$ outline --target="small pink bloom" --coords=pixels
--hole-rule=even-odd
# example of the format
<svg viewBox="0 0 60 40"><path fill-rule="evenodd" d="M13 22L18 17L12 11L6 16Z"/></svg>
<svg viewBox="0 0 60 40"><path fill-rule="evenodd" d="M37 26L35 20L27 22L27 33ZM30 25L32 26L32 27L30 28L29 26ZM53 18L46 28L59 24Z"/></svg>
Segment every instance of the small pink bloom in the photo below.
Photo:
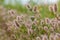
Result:
<svg viewBox="0 0 60 40"><path fill-rule="evenodd" d="M36 36L36 40L40 40L42 39L38 36L37 38Z"/></svg>
<svg viewBox="0 0 60 40"><path fill-rule="evenodd" d="M48 28L49 27L45 26L42 28L47 32L48 32Z"/></svg>
<svg viewBox="0 0 60 40"><path fill-rule="evenodd" d="M42 40L48 40L48 36L46 35L42 35L41 38L42 36Z"/></svg>
<svg viewBox="0 0 60 40"><path fill-rule="evenodd" d="M53 12L53 6L51 4L49 7L49 11L52 12Z"/></svg>
<svg viewBox="0 0 60 40"><path fill-rule="evenodd" d="M8 10L8 14L11 16L16 16L16 11L11 9L12 10Z"/></svg>

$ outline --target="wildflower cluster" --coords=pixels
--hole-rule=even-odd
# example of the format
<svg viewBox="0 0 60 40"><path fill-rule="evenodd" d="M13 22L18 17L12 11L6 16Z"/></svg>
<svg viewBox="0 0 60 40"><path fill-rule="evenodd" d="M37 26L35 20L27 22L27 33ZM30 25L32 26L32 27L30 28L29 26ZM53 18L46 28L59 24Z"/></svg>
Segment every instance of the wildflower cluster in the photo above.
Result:
<svg viewBox="0 0 60 40"><path fill-rule="evenodd" d="M55 3L53 6L49 6L49 11L52 12L54 12L52 13L56 16L55 17L50 19L50 18L47 17L47 18L42 19L37 6L34 6L33 8L29 5L26 6L29 12L30 11L31 11L35 14L31 16L32 15L24 14L18 14L18 12L16 10L12 9L8 10L3 7L4 6L0 7L0 11L1 9L0 14L1 12L0 17L1 19L0 22L1 22L0 25L0 37L1 35L0 40L60 40L60 14L57 14L57 6Z"/></svg>

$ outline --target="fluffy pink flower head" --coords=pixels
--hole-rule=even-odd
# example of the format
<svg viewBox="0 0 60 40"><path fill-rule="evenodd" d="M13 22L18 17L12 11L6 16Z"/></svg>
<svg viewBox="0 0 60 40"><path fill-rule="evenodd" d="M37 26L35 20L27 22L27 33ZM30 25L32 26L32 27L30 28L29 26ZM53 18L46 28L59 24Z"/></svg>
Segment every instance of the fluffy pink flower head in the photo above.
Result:
<svg viewBox="0 0 60 40"><path fill-rule="evenodd" d="M58 4L54 4L53 7L53 11L56 12L57 12L57 8L58 10L57 5Z"/></svg>
<svg viewBox="0 0 60 40"><path fill-rule="evenodd" d="M52 12L53 12L53 5L50 5L49 7L49 11Z"/></svg>
<svg viewBox="0 0 60 40"><path fill-rule="evenodd" d="M41 36L42 38L42 40L48 40L48 36L46 34Z"/></svg>
<svg viewBox="0 0 60 40"><path fill-rule="evenodd" d="M55 40L54 36L56 35L53 33L51 33L49 37L49 40Z"/></svg>
<svg viewBox="0 0 60 40"><path fill-rule="evenodd" d="M30 4L26 5L26 8L31 11L32 11L32 9L30 5L28 5Z"/></svg>
<svg viewBox="0 0 60 40"><path fill-rule="evenodd" d="M33 8L33 12L35 13L39 13L37 5L36 4Z"/></svg>
<svg viewBox="0 0 60 40"><path fill-rule="evenodd" d="M28 32L29 35L33 33L33 30L30 28L31 29L27 28Z"/></svg>
<svg viewBox="0 0 60 40"><path fill-rule="evenodd" d="M15 26L16 27L20 27L19 23L15 20L13 21Z"/></svg>
<svg viewBox="0 0 60 40"><path fill-rule="evenodd" d="M49 28L50 32L54 32L54 28L52 27Z"/></svg>
<svg viewBox="0 0 60 40"><path fill-rule="evenodd" d="M12 10L8 10L8 14L11 16L15 16L16 15L16 11L11 9Z"/></svg>
<svg viewBox="0 0 60 40"><path fill-rule="evenodd" d="M27 20L25 23L25 25L27 28L31 28L32 26L32 21L31 20Z"/></svg>
<svg viewBox="0 0 60 40"><path fill-rule="evenodd" d="M46 24L50 24L51 22L49 18L45 18L45 22Z"/></svg>
<svg viewBox="0 0 60 40"><path fill-rule="evenodd" d="M42 39L38 36L37 38L36 36L36 40L40 40Z"/></svg>
<svg viewBox="0 0 60 40"><path fill-rule="evenodd" d="M39 21L35 19L33 22L33 24L37 26L38 22Z"/></svg>
<svg viewBox="0 0 60 40"><path fill-rule="evenodd" d="M48 28L49 27L45 26L42 28L47 32L48 32Z"/></svg>

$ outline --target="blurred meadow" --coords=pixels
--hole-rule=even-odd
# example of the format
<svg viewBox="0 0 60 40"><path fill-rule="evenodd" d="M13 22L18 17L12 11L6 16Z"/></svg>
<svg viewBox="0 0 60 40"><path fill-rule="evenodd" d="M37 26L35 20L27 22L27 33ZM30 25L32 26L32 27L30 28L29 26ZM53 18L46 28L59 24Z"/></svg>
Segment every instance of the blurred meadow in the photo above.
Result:
<svg viewBox="0 0 60 40"><path fill-rule="evenodd" d="M52 0L54 1L50 0L49 1L47 0L0 0L0 40L60 40L60 0Z"/></svg>
<svg viewBox="0 0 60 40"><path fill-rule="evenodd" d="M57 3L59 8L58 11L60 10L60 4L58 0L58 3L56 2L50 1L52 2L46 1L47 3L45 3L44 4L44 0L43 1L42 3L40 0L41 3L38 2L40 1L34 2L33 0L28 2L27 0L25 1L25 5L23 2L24 0L23 1L19 0L15 1L17 0L8 0L10 1L6 0L6 2L2 0L1 2L1 6L2 5L8 9L15 9L19 12L27 13L27 10L25 6L27 4L29 4L33 7L35 5L37 5L39 9L38 9L40 12L43 18L48 16L49 18L55 17L52 15L53 14L49 12L48 6L51 4ZM29 12L30 15L34 13L31 12L31 13ZM26 3L26 2L27 2L28 3ZM48 2L49 2L50 3L48 3ZM45 7L44 8L44 6L45 6ZM48 14L49 14L50 15L48 15Z"/></svg>

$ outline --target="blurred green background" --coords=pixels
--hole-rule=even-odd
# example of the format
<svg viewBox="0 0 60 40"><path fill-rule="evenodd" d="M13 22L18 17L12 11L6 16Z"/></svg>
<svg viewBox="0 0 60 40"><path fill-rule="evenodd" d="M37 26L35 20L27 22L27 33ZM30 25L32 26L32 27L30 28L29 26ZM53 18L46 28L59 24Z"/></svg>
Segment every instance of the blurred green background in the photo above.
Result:
<svg viewBox="0 0 60 40"><path fill-rule="evenodd" d="M28 12L28 11L24 5L22 5L22 1L24 0L20 1L22 0L14 0L14 2L10 1L12 0L9 1L7 0L7 5L5 1L6 0L0 0L0 5L2 5L8 9L16 9L18 12L23 13L27 13L31 15L34 13L32 12ZM52 4L38 4L32 0L31 0L26 4L30 3L28 4L31 4L31 6L37 5L42 16L42 18L49 17L49 18L53 18L55 16L53 14L49 12L48 6ZM58 3L58 12L60 12L60 1L56 2ZM26 1L27 1L28 0L26 0ZM25 3L26 3L26 2L25 1Z"/></svg>

